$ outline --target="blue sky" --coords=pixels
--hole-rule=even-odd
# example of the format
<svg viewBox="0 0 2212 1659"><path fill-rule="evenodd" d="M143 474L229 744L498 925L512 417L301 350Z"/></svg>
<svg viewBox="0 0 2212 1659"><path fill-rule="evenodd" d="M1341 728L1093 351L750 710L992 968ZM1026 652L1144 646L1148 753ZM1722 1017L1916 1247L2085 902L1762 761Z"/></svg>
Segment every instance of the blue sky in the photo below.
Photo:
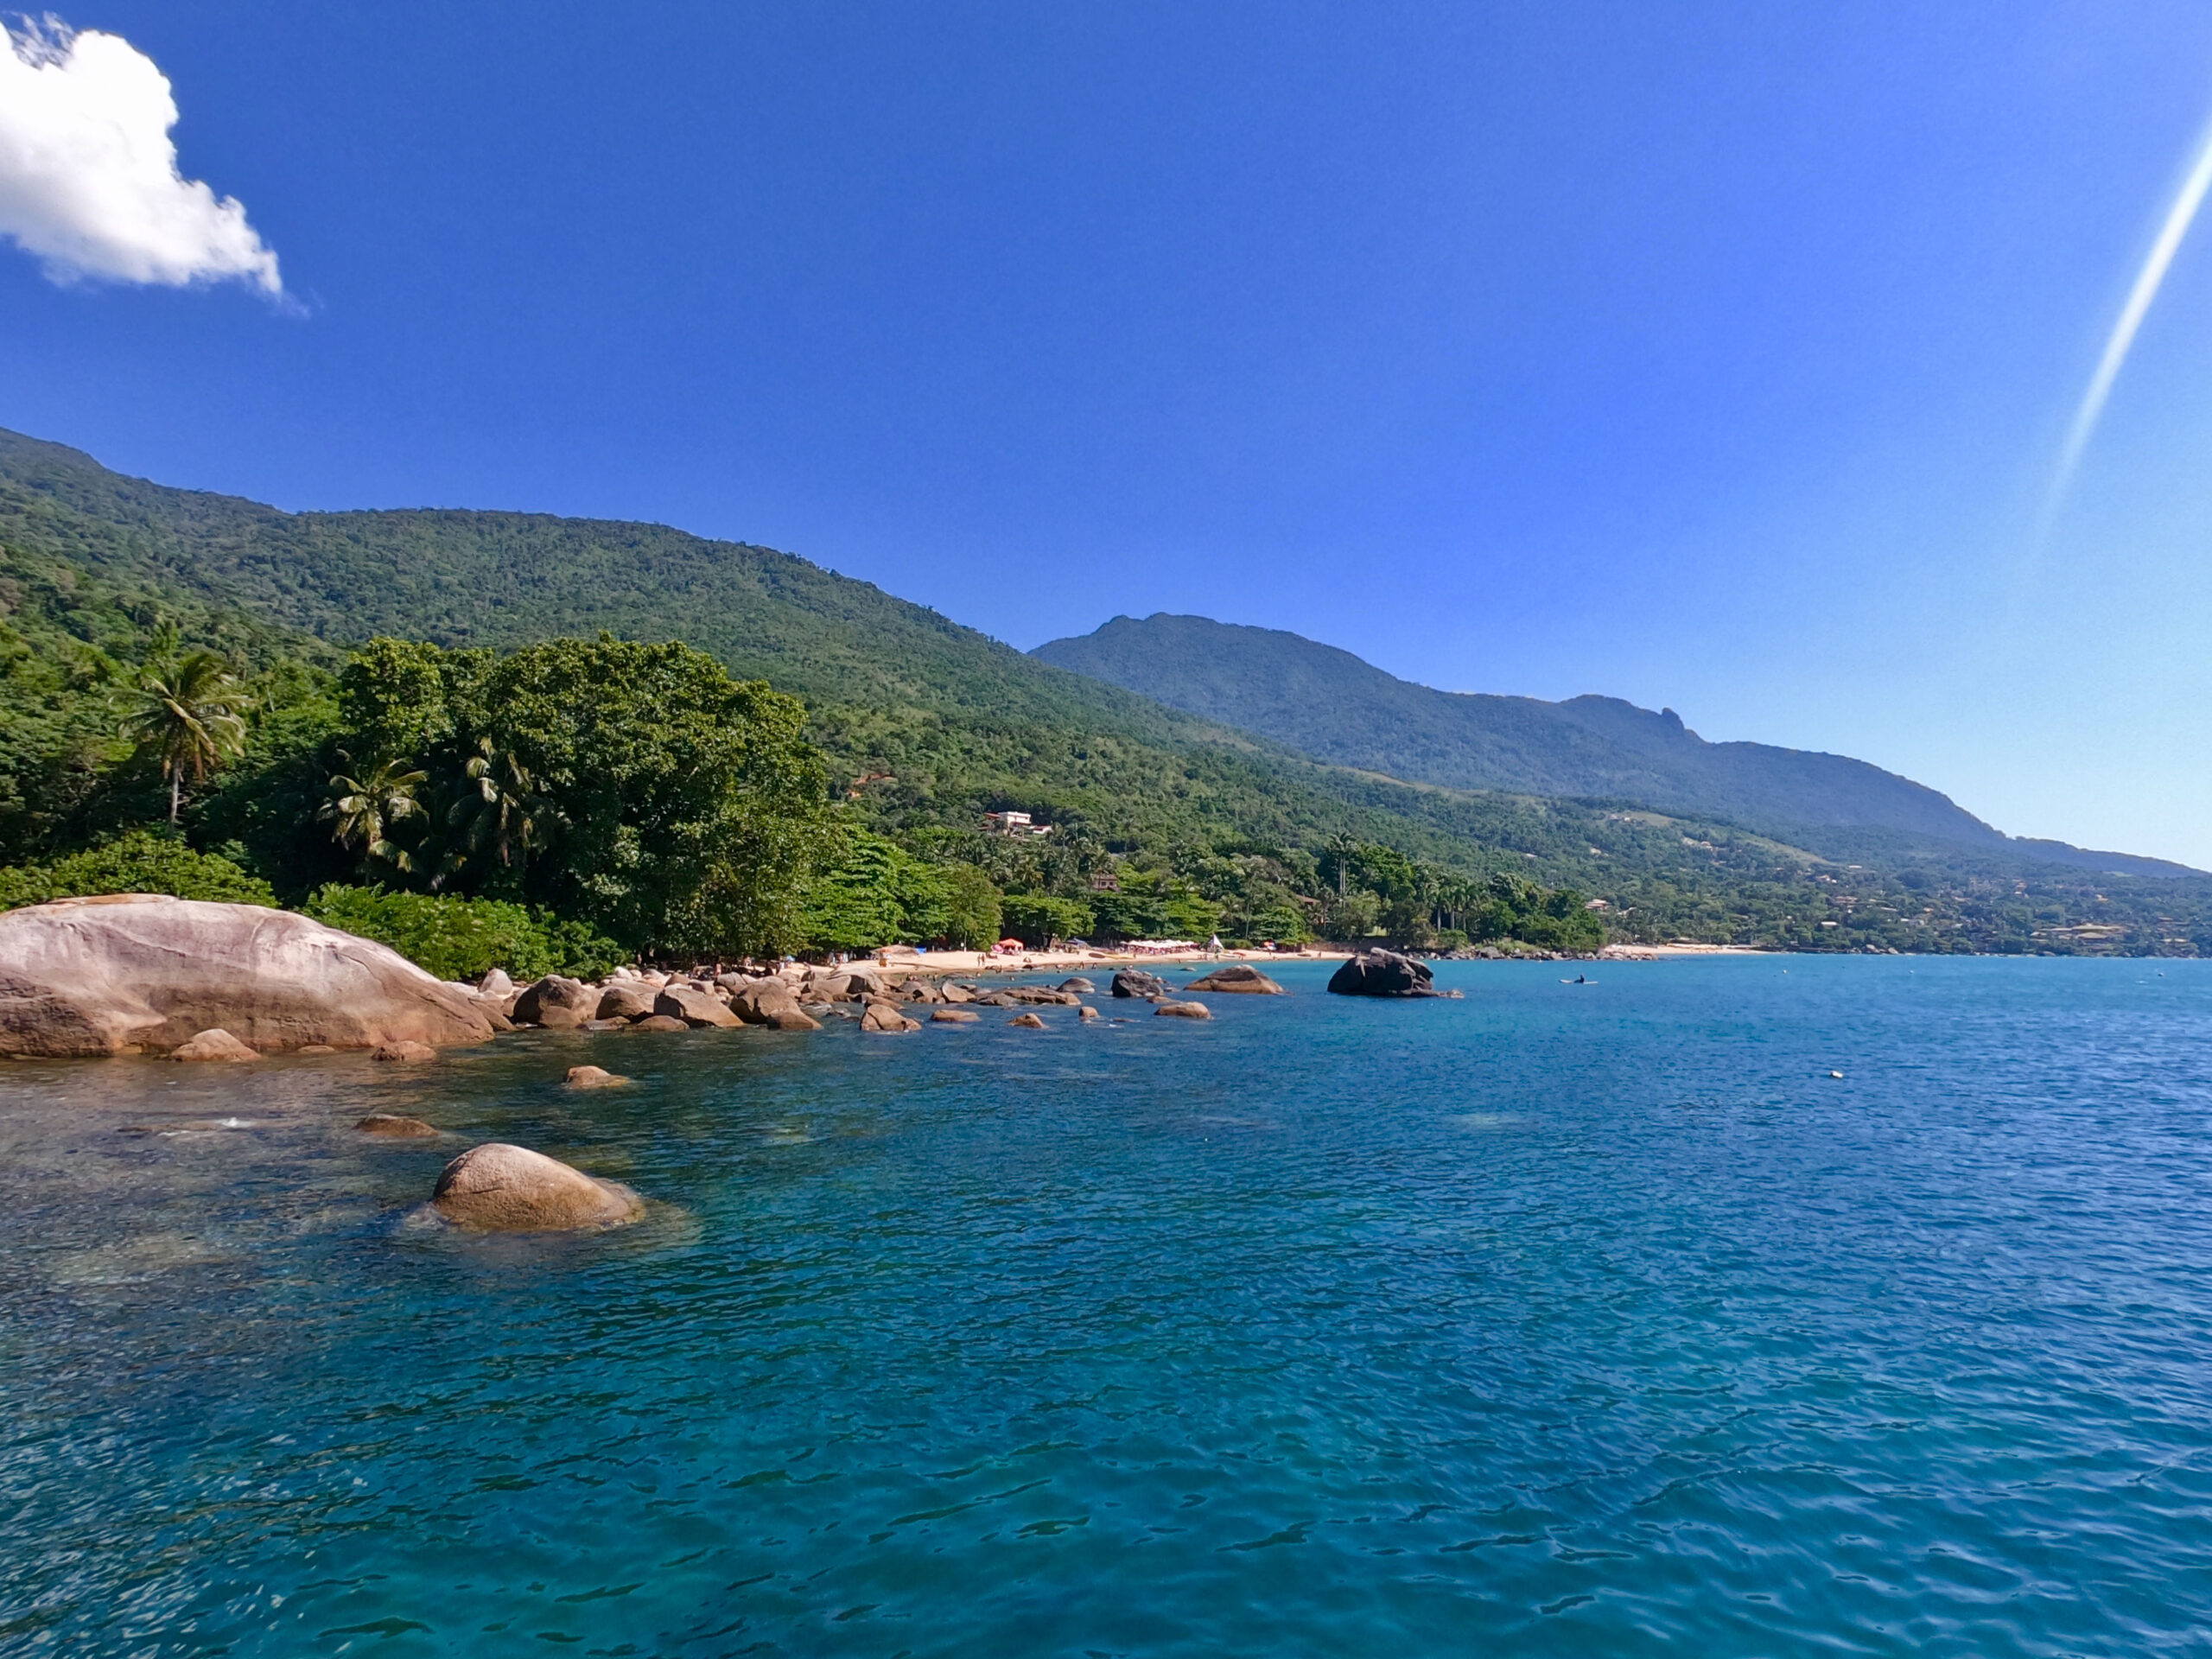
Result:
<svg viewBox="0 0 2212 1659"><path fill-rule="evenodd" d="M1438 686L1560 696L1593 690L1675 708L1700 733L1853 753L1933 784L2005 829L2212 863L2212 223L2183 242L2049 533L2037 527L2068 424L2212 113L2212 7L2182 3L1004 6L193 4L69 4L66 23L122 36L169 78L181 172L238 200L283 275L273 301L250 247L213 283L52 278L51 260L0 248L0 424L79 445L120 469L301 508L447 504L648 518L787 548L1025 645L1160 608L1298 630Z"/></svg>

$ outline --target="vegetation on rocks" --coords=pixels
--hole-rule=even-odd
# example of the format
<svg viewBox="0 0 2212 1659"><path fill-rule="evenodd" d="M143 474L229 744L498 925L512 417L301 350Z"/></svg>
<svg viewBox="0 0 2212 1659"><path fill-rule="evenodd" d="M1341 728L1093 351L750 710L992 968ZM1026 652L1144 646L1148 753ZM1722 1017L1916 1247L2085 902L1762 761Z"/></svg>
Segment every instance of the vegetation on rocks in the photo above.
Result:
<svg viewBox="0 0 2212 1659"><path fill-rule="evenodd" d="M221 855L197 852L177 837L137 830L100 846L41 865L0 868L0 911L62 898L124 893L164 893L182 899L274 906L278 899L269 884Z"/></svg>
<svg viewBox="0 0 2212 1659"><path fill-rule="evenodd" d="M595 980L627 958L629 952L583 922L557 920L518 904L332 884L320 890L302 908L307 915L335 928L386 944L442 979L474 982L495 967L524 981L555 973Z"/></svg>

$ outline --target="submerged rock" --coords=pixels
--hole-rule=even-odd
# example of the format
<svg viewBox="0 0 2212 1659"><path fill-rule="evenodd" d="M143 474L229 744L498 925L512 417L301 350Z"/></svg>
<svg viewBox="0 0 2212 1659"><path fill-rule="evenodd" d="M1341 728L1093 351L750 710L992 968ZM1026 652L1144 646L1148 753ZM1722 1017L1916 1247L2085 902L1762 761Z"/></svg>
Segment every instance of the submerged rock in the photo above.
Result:
<svg viewBox="0 0 2212 1659"><path fill-rule="evenodd" d="M292 912L257 906L133 894L55 900L0 913L0 1053L62 1057L176 1050L200 1033L219 1028L252 1049L269 1052L317 1045L359 1049L403 1039L444 1046L485 1042L493 1028L476 1002L388 949Z"/></svg>
<svg viewBox="0 0 2212 1659"><path fill-rule="evenodd" d="M1344 963L1329 982L1327 991L1338 995L1382 997L1432 997L1440 995L1433 989L1432 971L1426 963L1385 949L1362 951Z"/></svg>
<svg viewBox="0 0 2212 1659"><path fill-rule="evenodd" d="M244 1062L257 1060L260 1057L257 1051L242 1042L227 1031L219 1027L201 1031L171 1052L168 1057L171 1060L194 1062Z"/></svg>
<svg viewBox="0 0 2212 1659"><path fill-rule="evenodd" d="M436 1060L437 1051L427 1045L410 1041L402 1041L380 1046L371 1052L370 1058L373 1062L391 1063L416 1063Z"/></svg>
<svg viewBox="0 0 2212 1659"><path fill-rule="evenodd" d="M1281 995L1286 994L1283 987L1249 964L1237 963L1226 966L1191 982L1184 988L1186 992L1205 992Z"/></svg>
<svg viewBox="0 0 2212 1659"><path fill-rule="evenodd" d="M678 1032L690 1029L683 1020L670 1015L652 1014L632 1024L628 1028L632 1031L662 1033Z"/></svg>
<svg viewBox="0 0 2212 1659"><path fill-rule="evenodd" d="M441 1133L435 1127L418 1118L400 1115L377 1113L365 1116L353 1126L359 1133L379 1138L406 1139L435 1138Z"/></svg>
<svg viewBox="0 0 2212 1659"><path fill-rule="evenodd" d="M458 1224L484 1231L563 1230L623 1225L640 1218L645 1206L636 1192L620 1184L596 1179L542 1154L507 1143L486 1143L471 1148L449 1162L441 1175L431 1202L439 1213Z"/></svg>
<svg viewBox="0 0 2212 1659"><path fill-rule="evenodd" d="M583 1065L569 1068L565 1077L565 1085L574 1089L599 1089L625 1086L630 1084L631 1078L611 1073L597 1065Z"/></svg>
<svg viewBox="0 0 2212 1659"><path fill-rule="evenodd" d="M1046 1029L1046 1022L1035 1013L1024 1013L1009 1020L1008 1024L1013 1027L1033 1029Z"/></svg>
<svg viewBox="0 0 2212 1659"><path fill-rule="evenodd" d="M981 1016L970 1009L946 1007L935 1008L931 1014L931 1021L938 1023L975 1023L980 1020Z"/></svg>

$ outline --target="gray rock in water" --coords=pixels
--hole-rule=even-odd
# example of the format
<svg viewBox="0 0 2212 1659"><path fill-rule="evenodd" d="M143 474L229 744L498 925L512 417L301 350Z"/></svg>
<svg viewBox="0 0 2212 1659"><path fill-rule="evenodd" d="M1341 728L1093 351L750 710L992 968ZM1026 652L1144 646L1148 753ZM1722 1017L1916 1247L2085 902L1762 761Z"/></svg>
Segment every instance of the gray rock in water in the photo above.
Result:
<svg viewBox="0 0 2212 1659"><path fill-rule="evenodd" d="M1096 993L1096 988L1094 982L1087 976L1077 976L1064 981L1058 988L1060 991L1088 995Z"/></svg>
<svg viewBox="0 0 2212 1659"><path fill-rule="evenodd" d="M536 1024L550 1030L575 1029L595 1016L601 994L595 988L571 977L550 974L531 985L518 997L512 1017L517 1024Z"/></svg>
<svg viewBox="0 0 2212 1659"><path fill-rule="evenodd" d="M1331 979L1326 989L1336 995L1380 997L1432 997L1440 995L1433 989L1432 971L1426 963L1395 952L1380 949L1363 951L1346 961Z"/></svg>
<svg viewBox="0 0 2212 1659"><path fill-rule="evenodd" d="M493 1028L474 998L453 988L384 946L290 912L264 907L139 894L55 900L0 913L0 1053L60 1057L174 1051L202 1032L219 1028L257 1052L285 1051L315 1044L359 1049L403 1038L443 1046L486 1042Z"/></svg>
<svg viewBox="0 0 2212 1659"><path fill-rule="evenodd" d="M199 1033L171 1052L168 1057L171 1060L194 1062L244 1062L257 1060L260 1057L255 1050L240 1041L226 1030L213 1027Z"/></svg>
<svg viewBox="0 0 2212 1659"><path fill-rule="evenodd" d="M733 1028L742 1023L741 1019L710 992L692 986L671 983L658 993L652 1007L653 1014L682 1019L688 1026L723 1028Z"/></svg>
<svg viewBox="0 0 2212 1659"><path fill-rule="evenodd" d="M656 994L653 989L634 981L612 982L601 991L595 1008L594 1018L599 1020L641 1019L653 1013Z"/></svg>
<svg viewBox="0 0 2212 1659"><path fill-rule="evenodd" d="M1236 963L1225 966L1191 982L1183 988L1187 992L1204 992L1281 995L1286 994L1283 987L1249 964Z"/></svg>
<svg viewBox="0 0 2212 1659"><path fill-rule="evenodd" d="M1135 969L1122 969L1116 973L1110 983L1110 995L1116 998L1132 999L1149 999L1167 995L1168 988L1165 982L1158 976Z"/></svg>
<svg viewBox="0 0 2212 1659"><path fill-rule="evenodd" d="M507 1143L487 1143L470 1148L448 1164L432 1197L435 1208L449 1221L482 1231L537 1231L603 1228L633 1223L643 1214L644 1205L636 1193L620 1184L599 1180L543 1154Z"/></svg>

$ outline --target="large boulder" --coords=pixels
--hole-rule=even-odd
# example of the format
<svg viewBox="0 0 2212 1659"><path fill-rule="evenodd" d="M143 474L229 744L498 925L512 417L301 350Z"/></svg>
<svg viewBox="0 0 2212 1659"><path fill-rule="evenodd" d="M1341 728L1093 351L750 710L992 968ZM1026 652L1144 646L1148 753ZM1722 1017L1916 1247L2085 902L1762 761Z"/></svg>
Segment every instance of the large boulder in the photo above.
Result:
<svg viewBox="0 0 2212 1659"><path fill-rule="evenodd" d="M1135 969L1122 969L1116 973L1110 983L1110 993L1113 997L1127 999L1149 999L1167 995L1167 988L1164 981L1155 975Z"/></svg>
<svg viewBox="0 0 2212 1659"><path fill-rule="evenodd" d="M860 1023L862 1032L899 1033L920 1030L919 1023L899 1014L895 1005L887 1001L873 1001L868 1004Z"/></svg>
<svg viewBox="0 0 2212 1659"><path fill-rule="evenodd" d="M62 1057L174 1051L200 1033L218 1027L259 1052L315 1046L357 1049L404 1040L452 1046L486 1041L493 1027L478 1004L389 949L291 912L257 906L134 894L56 900L0 913L0 1053Z"/></svg>
<svg viewBox="0 0 2212 1659"><path fill-rule="evenodd" d="M1203 1020L1211 1020L1212 1016L1210 1009L1204 1004L1192 1001L1163 1001L1155 1007L1155 1015Z"/></svg>
<svg viewBox="0 0 2212 1659"><path fill-rule="evenodd" d="M1384 997L1425 997L1440 995L1433 989L1432 971L1426 963L1390 950L1377 949L1360 952L1346 961L1332 977L1326 990L1337 995Z"/></svg>
<svg viewBox="0 0 2212 1659"><path fill-rule="evenodd" d="M754 982L733 997L728 1008L737 1023L776 1026L784 1012L798 1012L797 993L787 984L775 978Z"/></svg>
<svg viewBox="0 0 2212 1659"><path fill-rule="evenodd" d="M1236 994L1284 995L1284 988L1249 964L1237 963L1226 966L1192 982L1183 988L1187 992L1211 992Z"/></svg>
<svg viewBox="0 0 2212 1659"><path fill-rule="evenodd" d="M741 1024L741 1019L710 992L691 986L672 982L660 990L652 1004L652 1014L683 1019L688 1026L731 1028Z"/></svg>
<svg viewBox="0 0 2212 1659"><path fill-rule="evenodd" d="M608 983L601 993L594 1017L600 1020L632 1020L650 1016L654 1011L656 992L638 981L620 981Z"/></svg>
<svg viewBox="0 0 2212 1659"><path fill-rule="evenodd" d="M516 1001L512 1017L517 1024L535 1024L551 1030L573 1029L596 1017L601 994L597 988L565 976L548 975L524 990Z"/></svg>
<svg viewBox="0 0 2212 1659"><path fill-rule="evenodd" d="M461 1225L483 1231L541 1231L612 1227L635 1221L643 1214L643 1203L633 1191L617 1183L598 1180L543 1154L506 1143L485 1143L471 1148L449 1162L440 1177L431 1202L442 1216Z"/></svg>

